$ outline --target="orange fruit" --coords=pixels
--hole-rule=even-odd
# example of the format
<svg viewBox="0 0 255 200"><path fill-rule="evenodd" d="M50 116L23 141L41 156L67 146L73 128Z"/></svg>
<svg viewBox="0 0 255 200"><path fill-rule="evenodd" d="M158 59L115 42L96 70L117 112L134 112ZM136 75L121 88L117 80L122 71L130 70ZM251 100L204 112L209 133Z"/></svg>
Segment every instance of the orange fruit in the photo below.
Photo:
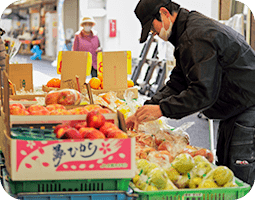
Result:
<svg viewBox="0 0 255 200"><path fill-rule="evenodd" d="M98 74L98 78L102 81L100 82L103 82L103 74Z"/></svg>
<svg viewBox="0 0 255 200"><path fill-rule="evenodd" d="M127 80L127 83L128 87L133 87L134 86L134 82L131 80Z"/></svg>
<svg viewBox="0 0 255 200"><path fill-rule="evenodd" d="M99 88L101 84L101 80L99 78L95 77L94 77L90 79L89 83L91 87L91 88L95 89L99 89Z"/></svg>
<svg viewBox="0 0 255 200"><path fill-rule="evenodd" d="M50 87L60 88L61 80L57 78L53 78L47 82L47 86Z"/></svg>

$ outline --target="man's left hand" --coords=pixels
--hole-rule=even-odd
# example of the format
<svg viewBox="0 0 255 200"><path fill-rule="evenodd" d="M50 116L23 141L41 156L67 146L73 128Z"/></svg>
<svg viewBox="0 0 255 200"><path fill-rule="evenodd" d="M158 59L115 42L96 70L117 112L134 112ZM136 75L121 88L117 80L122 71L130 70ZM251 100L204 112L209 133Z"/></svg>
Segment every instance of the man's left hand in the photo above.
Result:
<svg viewBox="0 0 255 200"><path fill-rule="evenodd" d="M158 119L159 118L162 116L163 116L159 105L145 105L141 107L136 111L135 115L137 119L138 124L143 123L141 122L146 122Z"/></svg>

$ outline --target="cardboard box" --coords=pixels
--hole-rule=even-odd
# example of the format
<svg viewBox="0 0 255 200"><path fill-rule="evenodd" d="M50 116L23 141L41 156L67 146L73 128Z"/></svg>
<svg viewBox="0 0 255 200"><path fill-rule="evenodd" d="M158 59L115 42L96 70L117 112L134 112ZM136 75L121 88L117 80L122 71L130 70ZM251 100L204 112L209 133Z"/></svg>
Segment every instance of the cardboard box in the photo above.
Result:
<svg viewBox="0 0 255 200"><path fill-rule="evenodd" d="M133 178L135 174L135 138L121 139L103 139L89 140L85 139L79 140L61 140L39 141L28 141L15 139L11 139L4 128L3 120L1 119L0 125L1 129L0 136L0 143L5 159L5 166L13 181L32 180L57 180L80 179L96 179L119 178Z"/></svg>
<svg viewBox="0 0 255 200"><path fill-rule="evenodd" d="M126 90L131 91L135 94L133 98L138 98L138 89L134 87L130 88L128 88L127 83L127 78L128 64L127 60L128 56L128 52L126 51L116 51L114 52L102 52L103 73L103 83L104 87L102 90L98 90L92 89L93 94L97 95L103 93L110 92L108 91L113 91L117 93L117 97L121 99L124 99L123 95Z"/></svg>
<svg viewBox="0 0 255 200"><path fill-rule="evenodd" d="M33 71L32 64L9 64L9 70L8 74L9 78L16 87L17 92L18 91L23 88L26 90L24 91L33 91Z"/></svg>
<svg viewBox="0 0 255 200"><path fill-rule="evenodd" d="M87 63L90 62L90 57L88 53L89 52L71 51L63 51L62 54L62 58L61 77L61 89L66 88L74 89L78 90L78 88L76 76L79 76L79 82L80 86L84 84L86 80L87 70Z"/></svg>
<svg viewBox="0 0 255 200"><path fill-rule="evenodd" d="M10 126L12 127L13 125L22 124L28 124L28 127L33 124L60 124L67 121L76 120L85 120L87 115L39 115L41 116L35 115L28 115L24 116L16 115L11 115L10 118ZM117 126L119 126L118 117L117 118L117 113L111 113L107 114L103 114L107 122L108 121L113 123Z"/></svg>
<svg viewBox="0 0 255 200"><path fill-rule="evenodd" d="M57 116L10 116L9 109L5 107L9 105L8 96L7 74L5 73L4 78L5 88L4 103L5 113L1 109L0 124L0 145L5 158L5 166L13 181L34 180L58 180L81 179L97 179L130 178L134 177L136 168L135 159L135 138L121 139L99 139L91 140L87 139L75 140L56 140L30 141L15 139L11 139L10 128L10 120L12 123L16 120L20 123L46 122L57 121ZM123 122L123 117L119 111L118 114L114 113L117 119L118 120L122 120L121 126L126 126ZM71 116L64 116L60 116L62 121L66 117L66 120L71 120ZM81 115L84 121L85 116ZM109 116L113 114L104 114ZM78 117L74 115L73 117Z"/></svg>

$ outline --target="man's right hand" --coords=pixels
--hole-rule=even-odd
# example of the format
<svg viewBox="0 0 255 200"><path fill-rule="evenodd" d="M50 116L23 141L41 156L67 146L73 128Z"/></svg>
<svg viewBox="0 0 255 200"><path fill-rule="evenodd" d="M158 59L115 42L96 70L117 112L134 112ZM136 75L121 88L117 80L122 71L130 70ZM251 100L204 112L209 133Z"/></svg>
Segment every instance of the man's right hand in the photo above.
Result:
<svg viewBox="0 0 255 200"><path fill-rule="evenodd" d="M126 119L126 128L129 130L136 130L137 131L138 130L138 126L137 119L134 113L133 115L132 115Z"/></svg>

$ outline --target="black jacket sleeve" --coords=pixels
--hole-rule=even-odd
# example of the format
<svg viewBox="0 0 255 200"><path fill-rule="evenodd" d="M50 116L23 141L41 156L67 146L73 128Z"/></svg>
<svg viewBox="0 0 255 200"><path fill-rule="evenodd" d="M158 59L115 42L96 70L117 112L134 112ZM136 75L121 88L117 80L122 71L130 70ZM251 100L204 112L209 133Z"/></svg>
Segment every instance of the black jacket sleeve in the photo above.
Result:
<svg viewBox="0 0 255 200"><path fill-rule="evenodd" d="M178 119L202 110L206 109L215 103L217 99L220 90L222 70L217 59L217 52L211 43L207 39L199 38L200 39L195 39L180 45L180 48L176 54L180 58L176 61L180 64L172 73L170 80L164 90L154 96L151 101L154 103L158 103L164 116L172 118Z"/></svg>
<svg viewBox="0 0 255 200"><path fill-rule="evenodd" d="M183 73L179 65L177 64L173 69L169 79L164 87L157 92L151 99L152 100L148 100L143 104L154 104L158 105L161 100L166 98L172 95L177 95L183 90L187 88L187 86L184 78Z"/></svg>

